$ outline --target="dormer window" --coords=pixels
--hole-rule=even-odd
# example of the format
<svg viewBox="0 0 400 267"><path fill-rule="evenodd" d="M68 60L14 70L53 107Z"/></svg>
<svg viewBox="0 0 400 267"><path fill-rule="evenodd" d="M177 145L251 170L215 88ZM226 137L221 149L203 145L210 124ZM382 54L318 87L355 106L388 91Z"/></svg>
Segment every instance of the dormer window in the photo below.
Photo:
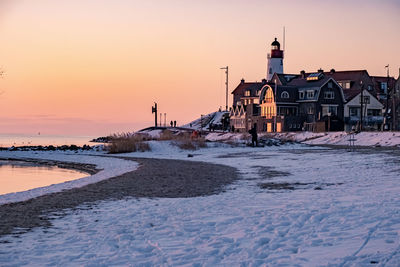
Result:
<svg viewBox="0 0 400 267"><path fill-rule="evenodd" d="M387 89L387 82L381 82L380 86L381 84L381 92L385 93L386 95Z"/></svg>
<svg viewBox="0 0 400 267"><path fill-rule="evenodd" d="M289 97L289 93L287 91L283 91L281 94L281 98L284 99L288 99Z"/></svg>
<svg viewBox="0 0 400 267"><path fill-rule="evenodd" d="M314 98L314 90L311 90L307 91L307 98L310 98L308 99L313 98Z"/></svg>
<svg viewBox="0 0 400 267"><path fill-rule="evenodd" d="M304 99L304 91L300 91L299 94L299 99Z"/></svg>
<svg viewBox="0 0 400 267"><path fill-rule="evenodd" d="M250 96L250 90L246 90L245 92L245 96Z"/></svg>
<svg viewBox="0 0 400 267"><path fill-rule="evenodd" d="M313 73L309 75L306 79L308 81L315 81L319 80L323 78L323 74L319 72L317 73Z"/></svg>
<svg viewBox="0 0 400 267"><path fill-rule="evenodd" d="M339 85L344 89L350 89L351 85L351 82L349 81L343 81L339 82Z"/></svg>

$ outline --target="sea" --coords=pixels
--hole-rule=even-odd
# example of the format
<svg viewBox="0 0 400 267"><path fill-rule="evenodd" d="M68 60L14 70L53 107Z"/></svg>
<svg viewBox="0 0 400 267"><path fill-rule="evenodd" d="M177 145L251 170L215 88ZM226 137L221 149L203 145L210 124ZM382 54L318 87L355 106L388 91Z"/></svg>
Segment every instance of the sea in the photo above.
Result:
<svg viewBox="0 0 400 267"><path fill-rule="evenodd" d="M79 146L88 145L94 145L97 143L92 143L89 141L99 136L84 136L62 135L49 135L37 134L33 135L25 134L0 134L0 147L23 146L36 146L40 145L45 146L54 145L52 146L71 145L75 145Z"/></svg>

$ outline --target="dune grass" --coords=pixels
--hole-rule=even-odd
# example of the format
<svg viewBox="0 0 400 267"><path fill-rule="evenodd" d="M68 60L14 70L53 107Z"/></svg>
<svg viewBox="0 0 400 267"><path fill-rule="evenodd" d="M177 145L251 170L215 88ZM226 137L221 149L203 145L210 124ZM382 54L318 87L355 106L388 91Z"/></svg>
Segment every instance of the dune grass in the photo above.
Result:
<svg viewBox="0 0 400 267"><path fill-rule="evenodd" d="M110 141L105 147L108 152L108 153L112 154L117 153L125 153L134 152L141 151L139 152L149 151L151 150L149 145L146 141L148 140L148 137L144 135L140 135L128 133L117 133L112 135L111 136Z"/></svg>

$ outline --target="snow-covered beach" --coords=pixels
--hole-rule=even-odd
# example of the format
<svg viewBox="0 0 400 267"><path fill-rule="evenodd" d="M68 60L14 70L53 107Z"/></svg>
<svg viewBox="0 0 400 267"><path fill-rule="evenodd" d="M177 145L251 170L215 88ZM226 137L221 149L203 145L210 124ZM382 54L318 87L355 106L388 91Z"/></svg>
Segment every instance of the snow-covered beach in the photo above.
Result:
<svg viewBox="0 0 400 267"><path fill-rule="evenodd" d="M25 233L16 228L14 234L2 236L0 240L0 261L3 266L28 265L71 265L99 266L120 265L145 266L227 266L363 266L377 263L381 266L400 266L400 214L399 149L379 151L373 149L355 150L321 148L297 144L259 148L213 144L206 148L191 152L177 148L168 142L150 141L152 151L123 154L122 157L172 159L220 164L236 168L239 172L239 179L229 184L216 194L193 197L129 197L112 200L107 199L69 209L63 210L64 214L50 213L52 227L37 227ZM102 152L83 152L78 155L67 152L21 152L0 151L0 157L52 159L91 163L104 170L95 175L108 179L119 170L121 174L137 169L134 161L107 155ZM53 192L51 186L41 192ZM78 179L76 186L81 186Z"/></svg>

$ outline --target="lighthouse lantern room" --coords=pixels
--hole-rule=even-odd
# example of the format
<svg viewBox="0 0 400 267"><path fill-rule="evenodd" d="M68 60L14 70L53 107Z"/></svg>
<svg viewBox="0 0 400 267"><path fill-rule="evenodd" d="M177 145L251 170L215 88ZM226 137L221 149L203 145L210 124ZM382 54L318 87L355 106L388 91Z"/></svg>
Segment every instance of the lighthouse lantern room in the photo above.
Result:
<svg viewBox="0 0 400 267"><path fill-rule="evenodd" d="M267 57L267 80L270 82L274 73L282 74L283 72L283 53L284 51L280 49L280 44L277 40L277 38L275 38L271 45L271 52Z"/></svg>

